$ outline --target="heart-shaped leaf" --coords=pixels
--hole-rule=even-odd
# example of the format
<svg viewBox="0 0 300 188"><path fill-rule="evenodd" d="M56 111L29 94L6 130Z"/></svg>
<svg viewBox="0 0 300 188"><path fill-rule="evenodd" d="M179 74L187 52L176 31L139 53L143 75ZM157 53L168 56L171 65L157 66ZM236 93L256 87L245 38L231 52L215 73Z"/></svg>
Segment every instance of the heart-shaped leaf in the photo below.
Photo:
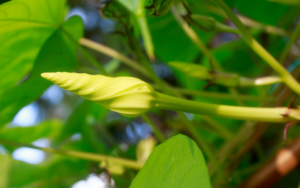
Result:
<svg viewBox="0 0 300 188"><path fill-rule="evenodd" d="M202 153L194 141L186 136L182 135L177 135L167 140L167 141L155 148L151 155L149 157L146 163L138 174L133 181L130 187L131 188L193 188L199 187L204 188L209 188L211 187L207 169L205 161Z"/></svg>
<svg viewBox="0 0 300 188"><path fill-rule="evenodd" d="M65 15L65 0L20 0L14 0L0 5L0 61L0 93L12 87L15 83L19 81L31 70L36 59L42 47L47 41L48 38L57 30L59 30Z"/></svg>
<svg viewBox="0 0 300 188"><path fill-rule="evenodd" d="M40 75L44 72L58 72L71 71L75 68L77 60L76 54L77 52L77 42L79 38L83 35L83 27L80 17L74 16L62 24L61 29L57 30L47 39L45 43L41 49L34 63L34 67L31 74L29 76L24 82L13 87L0 94L0 126L10 122L13 118L16 113L24 106L30 103L38 98L52 83L44 79ZM14 69L9 72L14 74Z"/></svg>

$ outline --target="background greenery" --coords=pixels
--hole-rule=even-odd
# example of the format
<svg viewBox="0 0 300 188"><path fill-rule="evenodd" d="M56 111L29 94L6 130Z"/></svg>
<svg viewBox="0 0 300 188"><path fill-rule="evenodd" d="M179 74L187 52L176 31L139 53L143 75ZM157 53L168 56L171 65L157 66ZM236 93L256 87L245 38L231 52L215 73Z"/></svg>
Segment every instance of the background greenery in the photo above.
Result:
<svg viewBox="0 0 300 188"><path fill-rule="evenodd" d="M106 72L113 76L129 76L138 77L150 83L153 81L114 58L84 47L76 42L83 37L95 41L115 50L136 61L149 63L158 77L173 86L187 90L199 91L197 94L188 94L184 97L192 100L220 104L249 106L288 106L294 94L281 84L269 86L236 89L237 93L245 98L238 99L225 86L213 85L205 88L207 82L190 77L177 70L171 68L167 63L171 61L179 61L198 64L211 68L211 61L188 37L177 22L171 12L161 17L147 16L148 23L154 46L155 62L149 62L138 26L134 22L131 36L126 34L121 20L102 18L99 13L100 1L92 0L81 1L77 0L61 1L61 0L29 2L21 1L0 5L0 138L25 144L31 144L44 139L49 147L87 152L137 160L138 143L151 135L155 137L150 125L140 117L132 119L123 117L116 113L107 110L95 103L83 99L60 89L41 77L42 72L66 71L71 72L86 72L92 74L103 73L89 61L92 57L105 68ZM249 122L187 114L186 115L202 138L205 147L209 148L210 154L200 146L209 168L212 187L236 187L242 183L253 173L272 158L279 149L295 140L300 132L297 126L290 129L286 142L282 145L283 124ZM116 187L129 187L138 170L118 166L114 168L100 167L98 162L56 154L46 154L45 159L37 164L31 164L15 159L16 144L2 144L0 148L0 187L69 187L93 174L112 178ZM280 0L226 0L225 2L238 14L253 20L260 24L249 24L251 33L276 59L280 59L293 31L299 22L300 3ZM262 76L275 75L272 69L250 49L237 34L218 32L206 32L191 26L207 47L210 52L220 63L224 71L254 78ZM182 122L180 116L174 112L153 109L147 114L167 139L180 133L196 139ZM185 0L186 5L194 14L207 15L227 25L234 26L221 10L212 2L204 0ZM292 45L283 64L296 77L300 75L297 67L300 62L300 42L298 38ZM29 105L35 109L35 114L30 114L25 118L37 117L33 125L27 126L16 123L16 114ZM299 183L300 170L297 168L272 187L297 187ZM157 161L165 160L159 154L169 147L162 145L153 157ZM211 163L211 154L219 161L220 166L217 171ZM131 37L137 41L137 47L128 45ZM140 173L150 172L150 161ZM275 27L284 30L287 34L273 32ZM140 187L139 181L135 179L132 186ZM177 165L178 173L183 173L184 169ZM152 150L151 146L143 145L145 149ZM153 176L148 186L158 177ZM198 152L198 148L194 142L193 148ZM199 165L205 166L202 159ZM202 156L200 149L197 155Z"/></svg>

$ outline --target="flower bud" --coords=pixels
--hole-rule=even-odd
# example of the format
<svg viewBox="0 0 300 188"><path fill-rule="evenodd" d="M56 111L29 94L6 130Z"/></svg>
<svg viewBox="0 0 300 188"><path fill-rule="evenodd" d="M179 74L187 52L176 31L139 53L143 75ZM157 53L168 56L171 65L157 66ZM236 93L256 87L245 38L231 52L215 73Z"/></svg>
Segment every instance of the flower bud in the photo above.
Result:
<svg viewBox="0 0 300 188"><path fill-rule="evenodd" d="M133 118L138 116L146 112L154 106L155 102L155 96L156 92L154 90L150 85L143 81L139 79L131 77L118 77L114 78L101 75L91 75L83 73L76 73L59 72L55 73L43 73L41 76L51 81L61 87L75 94L79 95L88 100L94 101L104 107L108 109L119 113L124 116Z"/></svg>

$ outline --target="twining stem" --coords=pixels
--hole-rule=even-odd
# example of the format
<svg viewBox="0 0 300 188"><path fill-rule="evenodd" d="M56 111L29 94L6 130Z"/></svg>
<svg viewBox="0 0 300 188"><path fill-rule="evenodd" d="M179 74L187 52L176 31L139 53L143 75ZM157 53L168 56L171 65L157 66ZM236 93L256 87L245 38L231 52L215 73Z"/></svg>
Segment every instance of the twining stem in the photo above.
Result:
<svg viewBox="0 0 300 188"><path fill-rule="evenodd" d="M295 109L289 109L284 107L280 108L267 108L245 107L230 106L224 105L219 105L207 103L191 101L173 97L157 92L156 93L156 107L162 109L177 111L181 111L185 112L198 114L211 116L215 116L233 119L244 120L258 121L273 122L286 122L298 120L300 119L300 114L299 110Z"/></svg>
<svg viewBox="0 0 300 188"><path fill-rule="evenodd" d="M138 17L137 19L140 26L141 31L144 41L146 50L149 57L151 61L155 61L154 48L151 35L149 29L147 22L147 21L146 17L142 16L144 17Z"/></svg>
<svg viewBox="0 0 300 188"><path fill-rule="evenodd" d="M189 27L188 23L184 20L174 6L171 9L172 13L175 18L187 35L197 46L203 53L212 63L214 67L215 68L220 71L223 71L223 69L217 59L213 56L209 50L205 45L202 40L198 37L196 33L193 29ZM236 97L236 100L238 104L242 106L243 104L243 103L240 99L236 90L232 88L229 88L230 93ZM183 6L182 4L178 3L178 6Z"/></svg>
<svg viewBox="0 0 300 188"><path fill-rule="evenodd" d="M269 53L253 38L251 34L246 27L238 18L227 5L223 0L213 0L216 4L220 6L227 15L236 26L239 30L241 35L244 39L247 44L264 60L280 75L284 83L291 89L297 93L300 94L300 85L295 79L278 61Z"/></svg>
<svg viewBox="0 0 300 188"><path fill-rule="evenodd" d="M144 68L132 60L120 53L115 50L114 50L103 45L92 41L85 38L81 38L80 40L79 38L79 43L84 46L88 47L102 53L119 60L126 64L126 65L131 67L137 70L145 75L149 76L145 68Z"/></svg>
<svg viewBox="0 0 300 188"><path fill-rule="evenodd" d="M125 167L131 168L133 169L140 170L143 166L143 164L141 164L135 161L126 159L113 157L109 156L96 154L84 152L69 150L64 150L51 148L41 147L34 146L30 144L26 144L12 141L6 140L0 138L0 143L2 144L20 147L28 147L41 150L48 153L51 153L64 155L78 158L83 159L99 162L106 161L121 165Z"/></svg>
<svg viewBox="0 0 300 188"><path fill-rule="evenodd" d="M141 116L143 120L151 126L155 134L160 142L162 143L166 140L163 134L156 126L146 114L142 114Z"/></svg>
<svg viewBox="0 0 300 188"><path fill-rule="evenodd" d="M279 62L282 64L284 62L293 43L296 41L300 34L300 19L288 43L285 47L279 59Z"/></svg>
<svg viewBox="0 0 300 188"><path fill-rule="evenodd" d="M144 44L145 48L150 60L153 61L155 60L154 50L154 46L152 41L152 37L150 31L146 17L146 9L144 8L145 6L145 1L141 0L139 1L137 1L136 6L137 6L135 12L134 10L136 18L139 25L140 30L144 41Z"/></svg>

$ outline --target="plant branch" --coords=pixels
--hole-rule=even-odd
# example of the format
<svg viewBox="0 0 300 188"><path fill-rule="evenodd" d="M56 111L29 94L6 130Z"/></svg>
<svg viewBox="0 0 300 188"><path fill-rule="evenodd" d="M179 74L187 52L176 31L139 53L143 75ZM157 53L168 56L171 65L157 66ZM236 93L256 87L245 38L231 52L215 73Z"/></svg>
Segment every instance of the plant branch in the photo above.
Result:
<svg viewBox="0 0 300 188"><path fill-rule="evenodd" d="M278 122L285 122L296 121L300 120L300 111L297 109L289 109L284 107L280 108L266 108L244 107L240 107L223 105L219 105L207 103L191 101L173 97L157 92L156 93L156 107L162 109L192 113L204 115L223 117L232 119L247 120L255 121Z"/></svg>
<svg viewBox="0 0 300 188"><path fill-rule="evenodd" d="M131 168L136 170L140 170L143 166L143 164L141 164L135 161L126 159L108 156L84 152L69 150L64 150L51 148L41 147L34 146L30 144L26 144L13 141L5 140L0 138L0 143L6 145L14 146L19 147L27 147L36 149L44 151L44 152L58 154L84 159L98 162L107 161L124 166L125 167Z"/></svg>
<svg viewBox="0 0 300 188"><path fill-rule="evenodd" d="M223 0L213 0L216 4L220 6L227 15L236 26L239 30L246 43L264 60L280 75L284 83L289 86L292 90L299 94L300 94L300 85L290 73L270 54L254 39L246 27L238 18L227 5Z"/></svg>

